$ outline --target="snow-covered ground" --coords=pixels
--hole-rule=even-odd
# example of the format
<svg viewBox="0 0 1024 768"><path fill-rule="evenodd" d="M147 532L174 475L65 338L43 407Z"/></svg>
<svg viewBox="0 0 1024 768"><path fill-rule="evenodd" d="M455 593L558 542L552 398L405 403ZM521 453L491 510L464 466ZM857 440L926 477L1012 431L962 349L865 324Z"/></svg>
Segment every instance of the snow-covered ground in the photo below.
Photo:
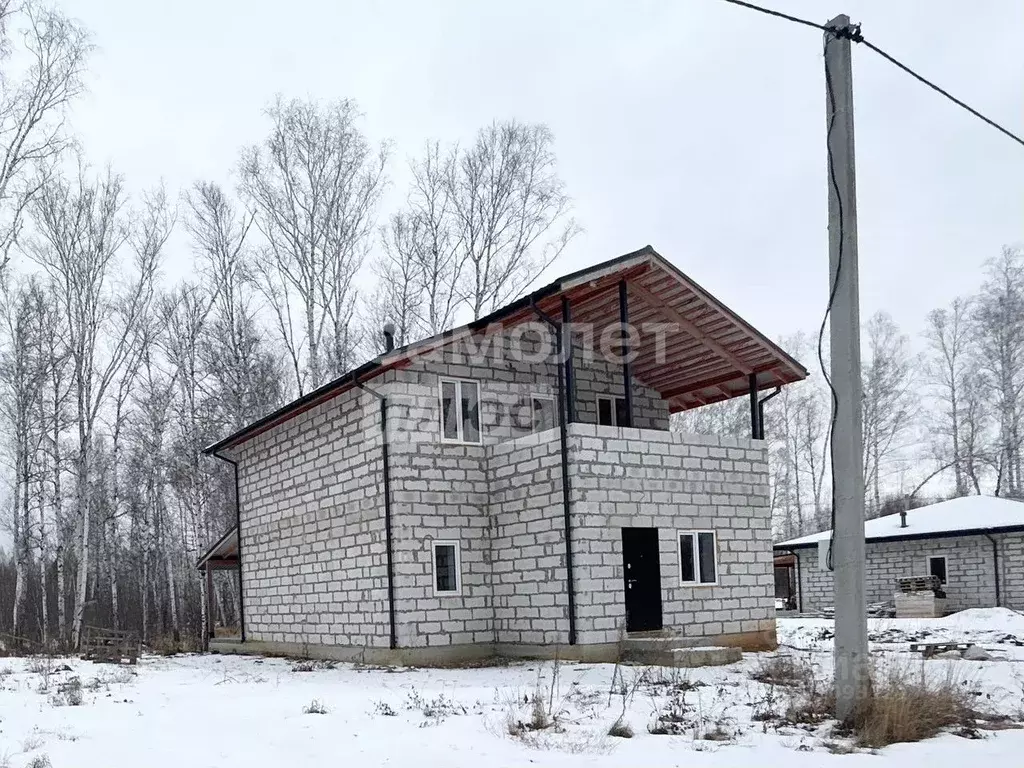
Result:
<svg viewBox="0 0 1024 768"><path fill-rule="evenodd" d="M552 692L553 663L531 663L464 669L386 669L341 665L311 671L285 660L209 656L143 657L135 670L66 659L0 658L0 767L51 766L55 768L174 768L236 765L251 768L291 766L558 766L781 766L887 766L926 765L930 768L963 768L965 761L983 761L988 766L1018 766L1024 749L1024 730L993 731L978 741L948 734L924 742L891 746L877 754L832 755L820 733L759 719L759 712L785 709L785 692L750 678L774 654L747 654L742 663L716 668L673 670L562 663ZM956 673L987 706L1019 718L1024 702L1024 628L1024 616L999 609L967 612L939 620L871 620L873 650L885 658L899 658L937 674ZM807 660L825 674L831 666L831 620L783 619L779 623L780 653ZM992 661L923 660L907 651L907 641L977 642L995 657ZM545 730L530 730L537 691L557 722ZM607 731L623 712L634 738L612 738ZM666 735L649 733L659 716Z"/></svg>

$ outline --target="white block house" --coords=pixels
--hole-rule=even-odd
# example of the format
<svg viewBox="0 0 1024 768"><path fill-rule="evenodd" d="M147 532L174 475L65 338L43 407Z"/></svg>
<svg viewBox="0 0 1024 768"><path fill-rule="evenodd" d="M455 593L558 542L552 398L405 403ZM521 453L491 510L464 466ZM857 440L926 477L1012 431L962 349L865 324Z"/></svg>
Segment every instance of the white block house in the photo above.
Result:
<svg viewBox="0 0 1024 768"><path fill-rule="evenodd" d="M987 496L970 496L950 500L867 521L865 525L866 549L866 599L869 604L892 601L899 578L919 576L938 576L946 596L946 611L953 612L966 609L999 606L1024 611L1024 502ZM826 563L831 530L774 544L779 567L789 570L788 579L778 573L777 582L795 584L791 606L803 612L817 612L833 604L833 576Z"/></svg>
<svg viewBox="0 0 1024 768"><path fill-rule="evenodd" d="M201 568L240 564L243 623L240 638L211 638L211 648L321 655L344 659L426 661L496 654L611 659L621 639L637 632L674 635L679 646L714 643L772 648L775 639L767 457L758 416L759 393L805 378L803 367L649 247L562 278L479 321L380 356L208 448L206 452L236 465L239 526L200 561ZM751 438L742 440L670 433L670 413L736 396L751 402Z"/></svg>

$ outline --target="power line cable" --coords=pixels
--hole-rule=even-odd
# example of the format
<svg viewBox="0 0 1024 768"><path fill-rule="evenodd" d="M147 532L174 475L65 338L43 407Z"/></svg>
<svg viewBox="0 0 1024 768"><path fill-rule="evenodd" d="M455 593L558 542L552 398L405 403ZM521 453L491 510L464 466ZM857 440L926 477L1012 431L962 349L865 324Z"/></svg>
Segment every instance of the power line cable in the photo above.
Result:
<svg viewBox="0 0 1024 768"><path fill-rule="evenodd" d="M839 38L862 44L920 82L1024 147L1023 139L920 74L863 37L860 24L839 27L818 23L741 0L723 0L729 3L797 24L817 29ZM844 220L841 195L835 173L834 162L830 142L835 120L836 107L827 57L825 63L825 75L830 104L830 118L827 134L827 145L830 182L835 192L837 201L839 246L837 250L836 269L818 336L818 361L831 395L831 407L829 434L829 444L833 445L837 420L838 396L827 370L824 359L824 333L834 305L843 258L843 228ZM830 450L830 465L833 481L832 487L831 524L827 562L828 569L833 571L833 549L835 534L836 501L835 494L835 462L834 451Z"/></svg>
<svg viewBox="0 0 1024 768"><path fill-rule="evenodd" d="M826 139L829 179L836 196L838 217L838 244L835 273L833 277L827 304L818 333L818 361L824 379L829 389L831 402L829 431L828 435L831 482L832 489L831 498L829 545L827 556L827 569L833 571L833 551L835 536L836 513L834 440L839 402L838 394L834 386L825 363L823 347L824 335L831 314L838 289L843 259L844 231L844 216L842 198L835 171L835 164L831 144L831 140L836 118L836 103L827 56L825 62L826 86L830 104L830 116Z"/></svg>
<svg viewBox="0 0 1024 768"><path fill-rule="evenodd" d="M788 21L822 30L827 32L827 27L819 23L797 17L750 3L743 0L724 0L726 2L760 12L775 17L781 18Z"/></svg>
<svg viewBox="0 0 1024 768"><path fill-rule="evenodd" d="M1024 146L1024 139L990 118L905 64L864 37L859 24L844 28L832 27L827 24L822 24L767 8L742 0L724 0L724 2L829 33L841 38L848 38L853 42L860 43L915 79L1022 146Z"/></svg>
<svg viewBox="0 0 1024 768"><path fill-rule="evenodd" d="M871 42L861 37L861 39L853 38L854 42L859 42L914 78L948 99L985 123L994 128L1022 146L1024 146L1024 139L1004 127L924 77Z"/></svg>

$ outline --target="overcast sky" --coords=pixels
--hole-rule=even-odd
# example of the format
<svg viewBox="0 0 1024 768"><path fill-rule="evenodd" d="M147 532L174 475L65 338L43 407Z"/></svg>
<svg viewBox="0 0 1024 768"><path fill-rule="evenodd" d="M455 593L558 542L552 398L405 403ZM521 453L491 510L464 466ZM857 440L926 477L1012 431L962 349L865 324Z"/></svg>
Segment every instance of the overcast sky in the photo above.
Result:
<svg viewBox="0 0 1024 768"><path fill-rule="evenodd" d="M821 34L714 0L663 0L659 2L473 2L465 0L378 3L301 0L183 0L161 4L124 0L64 0L62 6L92 29L97 45L88 95L74 110L73 123L93 164L112 163L135 189L164 180L175 191L201 178L231 183L239 146L261 139L267 128L260 109L276 94L357 100L367 136L394 142L389 209L404 195L404 161L428 138L465 141L493 118L546 122L554 132L559 165L584 232L551 272L564 273L649 244L763 330L773 336L818 326L827 288L824 85ZM1024 241L1024 150L861 47L854 54L862 316L886 307L909 332L919 333L925 312L978 287L981 263L1004 244ZM766 4L822 22L845 10L862 23L865 36L1017 132L1024 132L1024 2L977 2L765 0ZM187 274L191 257L182 238L167 270L171 278Z"/></svg>

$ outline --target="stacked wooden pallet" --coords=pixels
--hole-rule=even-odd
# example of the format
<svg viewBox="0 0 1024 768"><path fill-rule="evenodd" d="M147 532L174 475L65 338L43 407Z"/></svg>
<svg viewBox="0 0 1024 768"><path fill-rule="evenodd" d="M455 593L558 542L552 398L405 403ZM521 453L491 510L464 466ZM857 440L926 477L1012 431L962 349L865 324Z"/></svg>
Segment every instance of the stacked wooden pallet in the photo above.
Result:
<svg viewBox="0 0 1024 768"><path fill-rule="evenodd" d="M936 576L918 576L898 579L897 586L898 590L894 596L895 614L897 618L936 618L945 615L945 594L941 591L941 581Z"/></svg>

